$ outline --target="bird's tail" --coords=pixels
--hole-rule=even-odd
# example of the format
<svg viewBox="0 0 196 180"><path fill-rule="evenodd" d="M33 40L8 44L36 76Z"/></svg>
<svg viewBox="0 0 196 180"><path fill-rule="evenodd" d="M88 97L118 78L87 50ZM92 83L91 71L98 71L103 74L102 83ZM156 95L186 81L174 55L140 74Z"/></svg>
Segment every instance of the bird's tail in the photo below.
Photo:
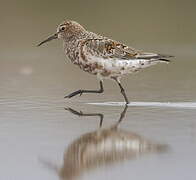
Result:
<svg viewBox="0 0 196 180"><path fill-rule="evenodd" d="M152 61L155 62L155 61L160 62L168 62L166 63L170 62L170 58L175 57L171 55L158 54L152 53L141 53L137 59L141 59L150 60L152 63Z"/></svg>
<svg viewBox="0 0 196 180"><path fill-rule="evenodd" d="M167 62L168 63L172 61L168 59L164 59L160 58L162 59L156 59L159 61Z"/></svg>
<svg viewBox="0 0 196 180"><path fill-rule="evenodd" d="M175 57L171 55L166 55L158 54L156 58L156 60L166 62L168 63L172 61L169 59Z"/></svg>

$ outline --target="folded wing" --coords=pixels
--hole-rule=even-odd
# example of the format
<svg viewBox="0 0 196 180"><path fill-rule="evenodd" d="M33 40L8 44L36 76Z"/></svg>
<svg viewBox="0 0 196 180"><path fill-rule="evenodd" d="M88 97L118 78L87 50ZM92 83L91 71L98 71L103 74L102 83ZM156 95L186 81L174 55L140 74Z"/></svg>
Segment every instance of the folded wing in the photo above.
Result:
<svg viewBox="0 0 196 180"><path fill-rule="evenodd" d="M100 38L102 39L89 39L82 41L81 42L81 48L94 56L106 59L110 59L133 60L138 60L138 59L158 61L169 61L169 57L170 58L174 56L160 54L143 52L127 46L119 42L104 38Z"/></svg>

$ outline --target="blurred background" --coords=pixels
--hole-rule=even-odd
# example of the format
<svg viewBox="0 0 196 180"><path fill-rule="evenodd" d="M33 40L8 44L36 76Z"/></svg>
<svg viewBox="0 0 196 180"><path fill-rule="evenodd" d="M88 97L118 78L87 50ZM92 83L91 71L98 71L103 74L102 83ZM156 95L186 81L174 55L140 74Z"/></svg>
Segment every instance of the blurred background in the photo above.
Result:
<svg viewBox="0 0 196 180"><path fill-rule="evenodd" d="M71 19L79 22L91 31L96 32L120 41L126 44L142 50L170 54L176 56L175 60L169 65L159 65L143 71L134 76L130 75L127 84L137 84L137 87L131 85L132 96L136 98L134 88L140 91L139 97L145 92L148 85L160 94L160 89L167 88L167 84L170 83L169 89L170 93L164 90L165 96L175 96L178 92L182 96L188 96L185 100L191 100L196 98L195 92L196 86L192 80L195 76L195 44L196 38L195 33L196 29L195 20L196 15L195 8L196 2L192 0L184 1L170 0L138 1L101 1L92 1L60 0L56 2L50 1L1 1L0 17L1 27L0 40L1 38L0 48L1 88L6 88L5 94L16 96L15 92L17 87L19 87L18 94L22 90L21 94L29 95L30 91L28 88L34 88L33 93L52 93L53 88L57 88L60 91L64 90L69 91L81 85L77 83L84 83L87 79L91 82L89 87L95 87L97 84L95 77L84 73L67 61L63 53L61 40L54 41L42 47L36 48L37 43L41 41L56 31L56 26L65 19ZM113 88L113 82L107 82L106 88ZM166 100L171 100L170 97ZM142 99L146 98L142 96Z"/></svg>
<svg viewBox="0 0 196 180"><path fill-rule="evenodd" d="M89 30L122 42L135 48L146 51L174 55L175 59L169 64L161 64L151 67L133 75L126 76L122 82L131 101L168 102L185 102L194 103L196 99L196 85L195 81L196 73L196 25L195 21L196 15L196 1L192 0L181 1L177 0L126 0L122 1L116 0L99 0L95 1L89 0L82 1L76 0L61 0L55 1L49 0L35 1L16 0L0 0L0 114L0 141L1 147L0 160L0 179L6 180L15 179L59 179L58 173L48 171L40 161L39 157L52 160L60 168L63 163L63 154L71 142L83 134L98 129L98 120L82 120L65 111L64 107L70 106L88 112L101 112L107 115L106 125L111 124L118 119L119 113L123 110L119 107L109 107L86 105L87 102L122 101L123 99L116 84L111 81L104 81L105 91L104 95L85 95L71 99L63 99L64 96L73 91L81 88L85 89L96 89L98 85L96 77L83 72L78 67L71 64L64 54L61 40L57 40L37 48L38 43L56 31L57 25L65 19L69 19L77 21ZM102 169L88 175L83 179L117 179L121 178L130 179L130 168L135 171L131 172L134 179L195 179L194 169L196 144L195 137L195 109L179 109L142 107L134 107L127 111L125 123L121 126L128 131L135 132L147 138L168 144L174 150L173 154L158 157L151 156L151 158L138 161L134 164L127 163L116 165L113 169L108 167L107 172ZM140 171L144 171L145 177L140 175ZM178 173L183 171L184 175L179 177Z"/></svg>

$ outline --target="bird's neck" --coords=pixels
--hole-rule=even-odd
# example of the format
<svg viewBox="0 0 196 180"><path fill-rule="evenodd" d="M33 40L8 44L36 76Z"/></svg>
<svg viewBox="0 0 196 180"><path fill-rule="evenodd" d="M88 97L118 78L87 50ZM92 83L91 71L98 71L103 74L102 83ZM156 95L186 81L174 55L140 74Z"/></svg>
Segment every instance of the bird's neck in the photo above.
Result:
<svg viewBox="0 0 196 180"><path fill-rule="evenodd" d="M76 48L78 44L78 41L82 39L85 39L87 37L88 33L87 33L83 31L84 32L73 33L75 34L70 34L63 38L63 46L66 53L66 54L73 53L72 50Z"/></svg>

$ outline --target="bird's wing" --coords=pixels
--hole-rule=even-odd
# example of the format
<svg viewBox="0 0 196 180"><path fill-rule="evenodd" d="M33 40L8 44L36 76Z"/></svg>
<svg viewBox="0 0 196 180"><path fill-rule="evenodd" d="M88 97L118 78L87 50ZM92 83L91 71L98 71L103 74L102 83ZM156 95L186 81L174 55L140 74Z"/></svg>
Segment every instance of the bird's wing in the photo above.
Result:
<svg viewBox="0 0 196 180"><path fill-rule="evenodd" d="M171 57L173 57L168 55L164 55L153 53L148 53L140 51L125 45L116 41L109 39L103 38L99 38L101 39L88 39L81 41L81 46L82 50L84 50L88 53L94 55L92 56L101 57L105 59L114 59L112 58L126 60L143 59L150 60L152 59L157 60L170 61L166 59Z"/></svg>

